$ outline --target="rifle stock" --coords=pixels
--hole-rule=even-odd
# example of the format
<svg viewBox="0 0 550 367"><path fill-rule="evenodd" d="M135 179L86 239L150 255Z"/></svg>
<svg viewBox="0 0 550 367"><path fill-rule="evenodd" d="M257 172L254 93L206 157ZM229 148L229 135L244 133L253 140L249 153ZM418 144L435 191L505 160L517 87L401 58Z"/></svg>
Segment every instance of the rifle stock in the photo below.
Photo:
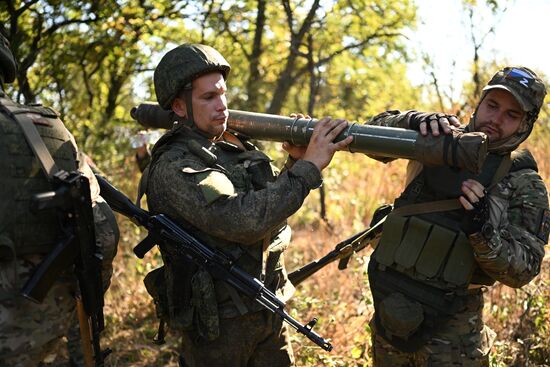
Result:
<svg viewBox="0 0 550 367"><path fill-rule="evenodd" d="M340 242L327 254L321 258L314 260L289 274L289 280L296 286L332 262L339 260L338 269L342 270L346 269L352 254L361 250L366 247L370 240L374 239L382 230L385 219L392 209L392 205L384 205L377 209L373 215L370 227Z"/></svg>
<svg viewBox="0 0 550 367"><path fill-rule="evenodd" d="M123 194L102 177L96 175L101 189L101 194L114 210L130 218L134 218L138 224L145 227L149 232L146 249L156 243L165 252L176 258L183 257L206 269L213 277L224 281L240 292L254 300L268 310L278 315L291 326L323 349L328 351L332 350L332 344L313 331L313 327L318 319L312 319L308 324L303 325L288 314L285 308L285 303L263 285L261 281L253 277L237 266L232 258L220 251L203 244L184 230L164 214L152 215L136 206ZM137 252L138 245L133 252ZM113 200L112 204L109 200Z"/></svg>

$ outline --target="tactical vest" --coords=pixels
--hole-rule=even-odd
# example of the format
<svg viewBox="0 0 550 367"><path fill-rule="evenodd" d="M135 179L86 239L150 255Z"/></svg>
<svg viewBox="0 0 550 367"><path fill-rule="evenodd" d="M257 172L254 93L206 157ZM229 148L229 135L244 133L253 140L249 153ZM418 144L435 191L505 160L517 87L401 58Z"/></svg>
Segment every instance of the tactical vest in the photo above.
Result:
<svg viewBox="0 0 550 367"><path fill-rule="evenodd" d="M184 330L197 329L205 339L212 340L217 337L217 315L221 318L229 318L262 309L256 302L240 295L222 280L215 280L194 265L182 259L171 259L163 255L164 269L151 274L146 281L146 286L157 305L157 313L168 321L171 327ZM172 157L184 157L199 162L198 168L184 167L182 171L187 175L203 174L213 171L220 171L229 178L236 192L264 189L268 182L274 181L278 173L270 164L270 159L247 140L241 140L246 150L226 141L214 143L182 126L172 130L155 145L151 162L142 179L140 192L145 192L148 181L161 155L167 154L166 160ZM259 243L245 246L215 237L198 230L188 223L180 223L183 228L206 245L219 248L236 260L236 264L249 274L263 281L267 288L288 298L294 289L284 291L280 288L285 284L291 287L284 269L282 253L288 245L290 236L289 228L283 223Z"/></svg>
<svg viewBox="0 0 550 367"><path fill-rule="evenodd" d="M394 210L386 219L382 236L369 264L369 276L376 312L375 324L378 333L400 350L412 353L423 344L423 335L427 335L426 328L434 328L458 311L469 293L468 288L469 284L490 285L495 281L479 268L466 235L461 230L461 223L466 214L464 209L455 199L462 195L461 184L466 179L475 179L489 190L509 172L527 168L537 170L536 163L528 151L513 153L511 161L506 156L489 154L481 171L478 175L444 166L424 167L422 171L407 187L401 196L395 201ZM443 209L449 203L450 210Z"/></svg>
<svg viewBox="0 0 550 367"><path fill-rule="evenodd" d="M42 170L39 162L31 150L19 125L12 115L25 114L32 119L47 148L59 168L68 171L73 171L77 169L76 153L71 137L55 111L47 107L19 105L0 95L0 166L0 175L2 183L0 193L0 257L4 259L13 259L17 256L23 256L31 254L44 254L49 252L61 234L55 209L45 209L35 213L30 211L31 198L35 194L53 190Z"/></svg>

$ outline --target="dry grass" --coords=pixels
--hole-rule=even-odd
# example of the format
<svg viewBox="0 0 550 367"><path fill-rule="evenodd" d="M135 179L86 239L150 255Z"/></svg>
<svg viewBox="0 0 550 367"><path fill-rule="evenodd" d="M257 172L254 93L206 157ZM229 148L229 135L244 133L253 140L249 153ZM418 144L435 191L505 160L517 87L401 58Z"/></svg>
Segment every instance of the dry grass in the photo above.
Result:
<svg viewBox="0 0 550 367"><path fill-rule="evenodd" d="M317 192L308 197L305 205L290 221L295 230L293 244L287 255L287 268L292 270L330 251L336 243L364 228L369 223L372 212L380 203L391 202L402 189L406 162L395 162L385 165L362 156L341 153L337 155L325 177L327 221L318 220L319 197ZM322 351L300 335L292 333L298 366L371 366L368 355L370 346L368 322L373 312L365 268L371 250L367 249L353 258L347 270L339 271L336 264L332 264L300 285L289 307L292 315L302 322L307 322L313 317L319 317L318 333L331 339L335 349L329 353ZM114 263L115 272L112 285L107 295L105 312L107 316L103 344L115 350L109 358L111 366L177 366L176 346L178 341L174 335L168 335L166 344L158 346L150 342L158 327L153 307L142 283L144 275L159 264L158 255L149 254L144 261L137 261L130 250L144 234L125 219L120 218L122 234L119 253ZM487 292L485 313L487 322L498 333L498 341L493 348L491 366L550 366L550 318L548 311L550 300L550 274L549 249L541 275L523 289L517 290L498 285ZM541 174L550 184L550 166L545 159L549 153L548 139L539 138L533 141L530 148L538 159Z"/></svg>

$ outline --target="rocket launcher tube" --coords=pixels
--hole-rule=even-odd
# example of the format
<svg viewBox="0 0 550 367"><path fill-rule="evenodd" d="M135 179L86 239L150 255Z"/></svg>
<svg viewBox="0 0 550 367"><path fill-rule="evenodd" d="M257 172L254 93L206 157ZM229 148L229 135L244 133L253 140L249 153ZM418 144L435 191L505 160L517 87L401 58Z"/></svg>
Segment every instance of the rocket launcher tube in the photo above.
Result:
<svg viewBox="0 0 550 367"><path fill-rule="evenodd" d="M488 140L485 134L478 132L465 133L461 130L453 130L450 135L435 136L431 135L423 136L414 130L349 123L349 126L334 141L340 141L351 135L354 139L347 149L353 153L362 153L373 156L393 159L400 158L415 160L430 166L438 166L445 165L468 170L475 173L480 171L487 154ZM257 140L264 140L281 142L288 141L296 145L307 145L312 134L317 119L294 118L268 114L235 110L229 110L228 128ZM158 104L142 104L132 109L131 116L146 127L165 128L172 128L174 121L178 121L178 116L171 111L163 110Z"/></svg>

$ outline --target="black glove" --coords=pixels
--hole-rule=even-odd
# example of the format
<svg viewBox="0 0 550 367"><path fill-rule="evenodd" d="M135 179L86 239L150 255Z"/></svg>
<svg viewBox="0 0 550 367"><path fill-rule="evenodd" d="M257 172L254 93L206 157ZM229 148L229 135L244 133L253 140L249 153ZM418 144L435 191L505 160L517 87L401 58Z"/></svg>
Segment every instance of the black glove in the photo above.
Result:
<svg viewBox="0 0 550 367"><path fill-rule="evenodd" d="M485 197L480 198L478 202L470 204L474 207L474 209L465 211L466 213L461 223L461 229L468 235L478 232L480 232L484 224L488 222L489 218L489 208L487 199L487 195L483 196Z"/></svg>
<svg viewBox="0 0 550 367"><path fill-rule="evenodd" d="M431 131L431 122L436 121L440 122L440 119L445 118L449 120L452 117L457 117L454 115L450 115L442 113L430 112L423 112L413 111L408 114L409 118L409 128L413 130L420 131L420 125L422 122L426 122L428 131Z"/></svg>

